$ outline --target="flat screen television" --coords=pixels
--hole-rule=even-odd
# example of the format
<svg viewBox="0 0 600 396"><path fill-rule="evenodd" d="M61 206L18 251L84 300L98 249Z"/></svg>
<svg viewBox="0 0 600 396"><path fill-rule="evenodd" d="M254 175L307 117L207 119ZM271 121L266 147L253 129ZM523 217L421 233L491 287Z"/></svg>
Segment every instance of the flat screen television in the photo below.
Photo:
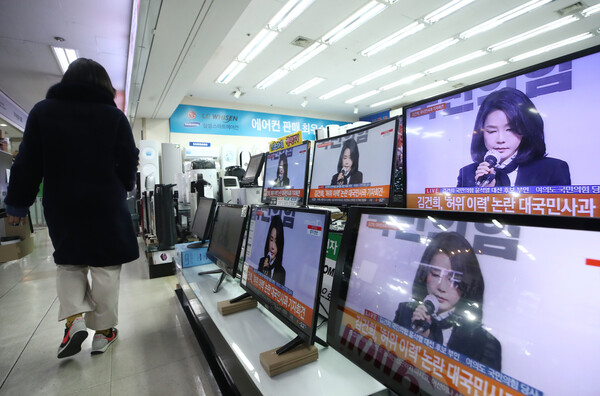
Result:
<svg viewBox="0 0 600 396"><path fill-rule="evenodd" d="M309 163L310 142L307 141L300 145L286 149L280 150L267 154L265 165L265 175L263 184L262 199L263 203L272 205L301 206L305 204L306 200L306 192Z"/></svg>
<svg viewBox="0 0 600 396"><path fill-rule="evenodd" d="M566 56L411 105L404 108L405 135L407 207L423 209L570 216L600 217L600 174L597 170L596 159L600 145L596 116L600 103L600 45L593 48Z"/></svg>
<svg viewBox="0 0 600 396"><path fill-rule="evenodd" d="M361 205L388 205L390 201L394 158L396 153L396 136L398 129L398 117L389 119L352 129L343 135L316 141L315 144L308 205L340 206Z"/></svg>
<svg viewBox="0 0 600 396"><path fill-rule="evenodd" d="M277 353L282 353L300 344L312 345L316 341L320 341L315 337L318 312L320 291L329 223L329 211L313 209L266 206L252 206L249 224L248 237L240 285L248 294L252 296L292 330L296 333L297 337L279 349Z"/></svg>
<svg viewBox="0 0 600 396"><path fill-rule="evenodd" d="M600 219L533 215L441 212L402 209L351 207L342 241L334 278L327 338L329 344L364 370L400 395L412 389L411 394L534 395L597 394L600 389L596 377L596 358L600 352L600 301L597 297L597 285L600 278Z"/></svg>
<svg viewBox="0 0 600 396"><path fill-rule="evenodd" d="M209 240L212 229L214 215L217 203L216 199L201 197L199 199L190 231L200 240L200 241L186 245L189 248L198 248L203 247L208 240Z"/></svg>
<svg viewBox="0 0 600 396"><path fill-rule="evenodd" d="M217 265L222 273L220 278L215 287L214 292L218 291L220 285L226 275L236 278L238 270L238 264L243 241L243 237L246 226L246 222L248 209L247 205L225 204L219 203L214 221L212 233L207 251L207 257ZM214 271L204 271L199 274L214 273Z"/></svg>
<svg viewBox="0 0 600 396"><path fill-rule="evenodd" d="M249 161L248 166L244 175L240 181L240 185L245 187L256 186L258 185L258 180L262 171L265 159L265 153L262 153L251 156Z"/></svg>

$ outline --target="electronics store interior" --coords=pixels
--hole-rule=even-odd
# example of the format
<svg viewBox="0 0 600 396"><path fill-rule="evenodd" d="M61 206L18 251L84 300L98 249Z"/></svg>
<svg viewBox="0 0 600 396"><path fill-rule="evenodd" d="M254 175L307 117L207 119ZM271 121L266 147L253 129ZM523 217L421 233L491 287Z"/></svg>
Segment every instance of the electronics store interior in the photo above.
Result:
<svg viewBox="0 0 600 396"><path fill-rule="evenodd" d="M439 2L438 13L424 14L387 41L364 47L357 64L401 40L412 40L449 21L461 34L425 49L343 86L315 89L326 80L317 76L288 94L304 109L356 87L344 105L354 113L337 118L325 112L269 112L269 106L255 107L187 98L160 122L148 118L132 127L141 154L136 188L129 199L133 222L143 244L150 279L176 276L175 294L222 395L599 395L592 356L600 356L600 301L594 291L600 282L600 177L595 160L600 147L596 116L599 106L600 78L599 5L588 1L557 15L560 1L491 2L471 1ZM225 54L228 69L208 70L233 100L252 100L252 95L295 71L305 60L294 58L253 88L236 88L236 75L253 66L256 46L267 47L277 34L285 34L287 19L311 10L313 1L278 1L286 7L256 19L257 40L234 46L239 54ZM313 52L335 51L337 40L377 14L402 5L401 1L375 0L347 13L346 25L304 45ZM511 23L513 37L497 40L484 34L475 52L456 52L426 71L413 74L398 71L440 49L459 43L504 22ZM477 25L465 11L475 4L496 10L498 17ZM392 72L403 78L358 96L360 85ZM557 32L545 46L519 53L520 41ZM556 320L558 313L568 313L577 326ZM531 16L551 6L553 19ZM571 48L570 44L590 39L596 44ZM559 31L581 25L577 35ZM500 52L497 62L481 60ZM388 99L364 101L374 94ZM400 97L386 91L405 85L399 89ZM522 29L519 18L532 18Z"/></svg>

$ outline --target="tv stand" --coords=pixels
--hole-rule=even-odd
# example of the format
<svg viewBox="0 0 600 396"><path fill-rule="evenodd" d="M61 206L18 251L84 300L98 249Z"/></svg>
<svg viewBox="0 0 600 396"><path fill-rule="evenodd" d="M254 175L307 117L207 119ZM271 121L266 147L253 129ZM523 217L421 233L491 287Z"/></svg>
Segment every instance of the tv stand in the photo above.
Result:
<svg viewBox="0 0 600 396"><path fill-rule="evenodd" d="M222 270L221 269L217 269L215 270L210 270L198 272L198 275L215 274L221 274L219 279L213 290L214 293L217 293L221 284L225 278L227 274Z"/></svg>

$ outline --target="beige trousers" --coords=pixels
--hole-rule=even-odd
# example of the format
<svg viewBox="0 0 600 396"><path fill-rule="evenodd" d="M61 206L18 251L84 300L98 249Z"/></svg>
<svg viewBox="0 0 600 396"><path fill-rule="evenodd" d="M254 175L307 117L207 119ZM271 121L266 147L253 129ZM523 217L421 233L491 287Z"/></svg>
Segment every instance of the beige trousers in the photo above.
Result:
<svg viewBox="0 0 600 396"><path fill-rule="evenodd" d="M56 279L57 293L60 305L58 317L59 321L79 313L85 313L84 317L87 327L93 330L104 330L118 325L118 303L120 279L121 265L102 267L93 267L70 265L57 265L57 274ZM88 273L90 274L91 284L88 280Z"/></svg>

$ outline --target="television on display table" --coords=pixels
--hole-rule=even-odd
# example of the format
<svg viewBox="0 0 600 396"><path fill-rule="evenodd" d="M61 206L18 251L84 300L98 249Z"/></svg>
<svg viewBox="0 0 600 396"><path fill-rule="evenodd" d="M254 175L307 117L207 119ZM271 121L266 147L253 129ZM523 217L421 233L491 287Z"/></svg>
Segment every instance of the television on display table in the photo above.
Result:
<svg viewBox="0 0 600 396"><path fill-rule="evenodd" d="M465 395L592 395L600 393L600 386L595 376L600 348L600 301L597 297L597 285L600 279L600 220L592 218L474 213L439 212L403 209L355 207L350 209L341 245L334 279L327 337L328 344L398 394Z"/></svg>
<svg viewBox="0 0 600 396"><path fill-rule="evenodd" d="M597 170L597 158L600 145L597 116L600 105L600 47L593 48L556 59L405 107L403 111L405 138L407 207L420 209L567 216L600 217L600 174Z"/></svg>
<svg viewBox="0 0 600 396"><path fill-rule="evenodd" d="M316 141L315 144L308 205L336 206L345 207L353 205L377 205L385 206L390 204L390 198L396 149L397 135L399 125L398 117L388 119L356 128L343 135Z"/></svg>
<svg viewBox="0 0 600 396"><path fill-rule="evenodd" d="M276 351L280 354L303 344L308 346L317 341L316 333L320 291L329 224L329 211L312 209L268 206L253 206L251 210L245 258L241 272L241 287L293 331L298 336Z"/></svg>
<svg viewBox="0 0 600 396"><path fill-rule="evenodd" d="M265 165L265 174L262 195L262 202L266 204L292 206L301 206L305 204L306 200L306 192L309 163L310 142L304 142L303 144L286 149L280 150L267 154Z"/></svg>

